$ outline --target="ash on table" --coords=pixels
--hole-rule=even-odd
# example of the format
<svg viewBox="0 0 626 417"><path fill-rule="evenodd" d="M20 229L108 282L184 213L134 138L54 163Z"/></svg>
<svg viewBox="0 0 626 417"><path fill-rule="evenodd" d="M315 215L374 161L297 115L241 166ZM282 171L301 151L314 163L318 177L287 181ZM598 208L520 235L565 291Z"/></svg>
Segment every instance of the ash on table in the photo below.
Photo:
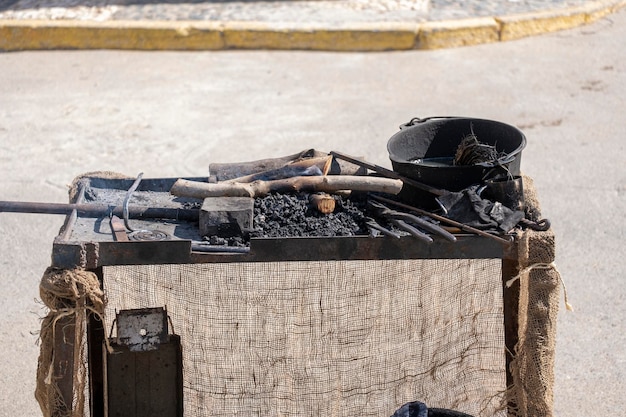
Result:
<svg viewBox="0 0 626 417"><path fill-rule="evenodd" d="M304 193L296 194L273 194L260 198L255 199L254 212L254 230L250 232L251 237L267 238L284 237L325 237L367 235L368 231L365 221L366 200L364 196L355 196L348 198L337 195L333 196L335 200L335 212L328 214L321 213L309 204L309 194Z"/></svg>

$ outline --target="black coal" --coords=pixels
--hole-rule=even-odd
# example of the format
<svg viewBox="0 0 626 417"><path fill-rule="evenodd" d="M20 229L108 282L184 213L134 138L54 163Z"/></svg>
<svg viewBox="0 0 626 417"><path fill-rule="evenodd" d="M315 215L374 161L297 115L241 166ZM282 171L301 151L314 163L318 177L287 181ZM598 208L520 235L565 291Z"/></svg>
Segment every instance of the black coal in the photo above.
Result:
<svg viewBox="0 0 626 417"><path fill-rule="evenodd" d="M286 194L276 193L255 199L252 230L246 231L240 236L229 237L221 236L207 236L203 238L212 245L244 247L249 245L250 238L280 238L303 237L319 237L364 236L369 235L370 231L366 223L372 214L367 211L367 195L354 193L349 197L338 195L333 195L335 202L335 212L328 214L323 214L309 203L310 194L301 192L294 194ZM382 218L375 218L380 225L401 235L408 234ZM374 235L379 234L374 231Z"/></svg>
<svg viewBox="0 0 626 417"><path fill-rule="evenodd" d="M365 216L366 199L358 196L349 198L335 195L335 212L328 214L323 214L309 204L309 194L304 193L296 194L273 194L260 198L255 199L254 218L254 230L250 232L251 237L269 238L284 237L327 237L365 235L369 233L365 223Z"/></svg>

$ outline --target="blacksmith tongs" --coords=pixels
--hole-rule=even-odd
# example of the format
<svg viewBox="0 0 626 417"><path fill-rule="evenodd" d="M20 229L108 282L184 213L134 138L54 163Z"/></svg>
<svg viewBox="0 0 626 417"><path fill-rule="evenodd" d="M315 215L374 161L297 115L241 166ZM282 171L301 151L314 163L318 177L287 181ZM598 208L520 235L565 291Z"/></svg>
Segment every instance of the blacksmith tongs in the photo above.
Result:
<svg viewBox="0 0 626 417"><path fill-rule="evenodd" d="M393 210L378 202L369 200L368 207L372 211L375 216L384 218L390 223L407 232L413 236L428 243L432 243L433 239L428 235L419 230L410 224L415 225L434 234L436 234L451 242L456 242L456 237L441 227L417 216L407 213ZM382 230L382 226L378 225L375 229L382 231L386 234L394 236L394 232L386 233Z"/></svg>

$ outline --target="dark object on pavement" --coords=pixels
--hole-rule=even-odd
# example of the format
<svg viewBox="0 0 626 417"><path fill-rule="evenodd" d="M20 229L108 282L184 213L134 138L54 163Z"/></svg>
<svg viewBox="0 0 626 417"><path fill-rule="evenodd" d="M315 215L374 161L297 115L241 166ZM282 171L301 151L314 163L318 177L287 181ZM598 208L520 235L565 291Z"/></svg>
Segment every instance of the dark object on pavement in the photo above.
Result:
<svg viewBox="0 0 626 417"><path fill-rule="evenodd" d="M428 409L426 404L416 401L414 402L410 402L405 404L397 410L391 417L428 417Z"/></svg>
<svg viewBox="0 0 626 417"><path fill-rule="evenodd" d="M428 408L424 403L417 401L411 402L405 404L396 411L391 417L472 417L471 415L464 413L458 411L440 408Z"/></svg>

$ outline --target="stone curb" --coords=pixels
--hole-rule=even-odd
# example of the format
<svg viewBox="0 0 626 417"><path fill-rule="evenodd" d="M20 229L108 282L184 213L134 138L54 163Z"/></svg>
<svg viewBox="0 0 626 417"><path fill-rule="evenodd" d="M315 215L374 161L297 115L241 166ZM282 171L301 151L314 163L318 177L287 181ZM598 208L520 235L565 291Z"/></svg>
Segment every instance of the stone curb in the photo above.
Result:
<svg viewBox="0 0 626 417"><path fill-rule="evenodd" d="M329 28L321 24L302 25L285 23L277 24L253 22L167 21L107 21L103 22L60 20L0 20L0 51L71 49L189 50L265 49L290 50L359 51L374 51L448 48L511 40L575 27L588 24L614 12L626 5L626 0L599 0L582 6L551 11L514 15L420 23L368 23L350 24Z"/></svg>

